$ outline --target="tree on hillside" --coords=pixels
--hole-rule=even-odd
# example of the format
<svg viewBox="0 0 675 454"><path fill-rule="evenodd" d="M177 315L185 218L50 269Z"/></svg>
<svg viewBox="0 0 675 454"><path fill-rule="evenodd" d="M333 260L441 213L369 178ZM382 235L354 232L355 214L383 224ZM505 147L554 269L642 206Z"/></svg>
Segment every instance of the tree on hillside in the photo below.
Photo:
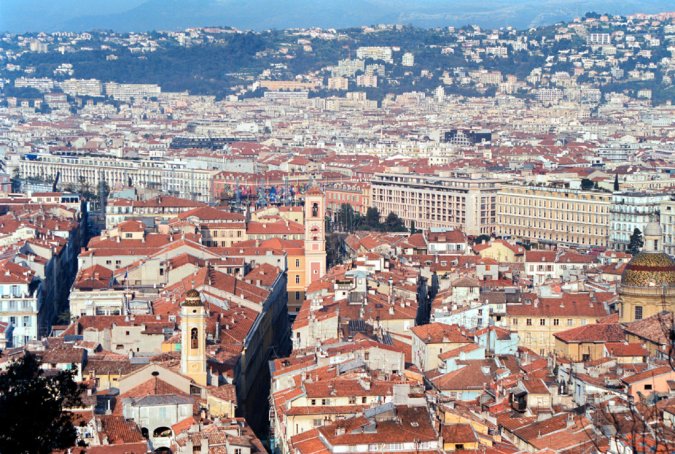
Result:
<svg viewBox="0 0 675 454"><path fill-rule="evenodd" d="M63 409L81 406L80 394L83 387L73 382L73 373L69 371L60 371L55 374L46 376L37 357L27 351L25 356L9 366L6 372L0 375L0 453L50 453L56 449L67 449L76 443L76 432L69 413Z"/></svg>
<svg viewBox="0 0 675 454"><path fill-rule="evenodd" d="M628 247L628 251L633 255L635 255L639 253L644 244L642 233L639 228L635 228L630 238Z"/></svg>

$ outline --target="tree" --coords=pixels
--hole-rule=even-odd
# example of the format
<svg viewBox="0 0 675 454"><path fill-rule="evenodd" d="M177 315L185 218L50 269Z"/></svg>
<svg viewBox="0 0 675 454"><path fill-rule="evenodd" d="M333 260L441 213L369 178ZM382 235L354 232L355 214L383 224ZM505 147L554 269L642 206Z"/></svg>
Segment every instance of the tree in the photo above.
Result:
<svg viewBox="0 0 675 454"><path fill-rule="evenodd" d="M584 190L589 190L593 189L594 185L593 181L589 179L585 178L584 177L581 181L581 189Z"/></svg>
<svg viewBox="0 0 675 454"><path fill-rule="evenodd" d="M45 376L38 358L27 351L23 358L11 364L5 373L0 376L0 453L50 453L56 449L67 449L76 443L76 432L69 413L63 409L82 406L80 395L84 388L73 381L73 371L60 371L55 375Z"/></svg>
<svg viewBox="0 0 675 454"><path fill-rule="evenodd" d="M474 244L476 245L484 243L482 242L488 243L491 239L491 237L489 235L483 234L474 239Z"/></svg>
<svg viewBox="0 0 675 454"><path fill-rule="evenodd" d="M618 175L619 174L615 174L615 176L613 188L614 191L617 192L620 190Z"/></svg>
<svg viewBox="0 0 675 454"><path fill-rule="evenodd" d="M341 230L347 232L352 232L357 229L361 222L360 215L355 211L351 205L347 204L342 204L339 209L336 213L335 219L335 223L337 226L341 226Z"/></svg>
<svg viewBox="0 0 675 454"><path fill-rule="evenodd" d="M374 229L378 229L381 227L379 210L375 207L369 207L367 210L365 220L365 224L370 227Z"/></svg>
<svg viewBox="0 0 675 454"><path fill-rule="evenodd" d="M628 246L628 250L633 256L639 253L644 244L642 233L638 228L635 228L630 238L630 241Z"/></svg>
<svg viewBox="0 0 675 454"><path fill-rule="evenodd" d="M389 232L403 232L407 231L407 230L401 218L394 212L390 212L385 220L384 225L384 231Z"/></svg>

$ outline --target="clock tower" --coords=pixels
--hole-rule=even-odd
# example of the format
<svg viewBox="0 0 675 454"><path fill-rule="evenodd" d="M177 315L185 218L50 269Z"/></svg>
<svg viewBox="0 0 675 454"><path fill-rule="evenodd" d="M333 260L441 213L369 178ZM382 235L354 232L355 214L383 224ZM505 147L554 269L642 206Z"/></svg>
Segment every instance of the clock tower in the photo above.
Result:
<svg viewBox="0 0 675 454"><path fill-rule="evenodd" d="M203 386L207 386L206 347L206 311L200 295L197 290L191 289L186 294L186 299L181 305L181 373L193 379L195 383Z"/></svg>
<svg viewBox="0 0 675 454"><path fill-rule="evenodd" d="M325 197L322 191L316 185L312 185L305 194L305 211L304 215L305 229L304 250L305 248L305 284L308 286L313 282L321 278L326 272L325 226Z"/></svg>

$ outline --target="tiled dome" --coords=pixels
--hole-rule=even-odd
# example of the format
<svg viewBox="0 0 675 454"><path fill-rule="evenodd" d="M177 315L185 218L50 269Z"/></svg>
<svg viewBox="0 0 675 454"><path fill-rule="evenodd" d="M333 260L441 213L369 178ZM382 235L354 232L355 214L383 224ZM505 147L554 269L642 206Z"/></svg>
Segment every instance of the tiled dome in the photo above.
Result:
<svg viewBox="0 0 675 454"><path fill-rule="evenodd" d="M621 280L622 285L637 287L660 287L664 285L671 287L675 287L675 261L668 255L664 253L654 252L642 252L633 257L626 267L622 275Z"/></svg>
<svg viewBox="0 0 675 454"><path fill-rule="evenodd" d="M186 298L184 302L181 304L184 306L201 306L203 305L200 294L197 290L193 289L192 289L186 292Z"/></svg>

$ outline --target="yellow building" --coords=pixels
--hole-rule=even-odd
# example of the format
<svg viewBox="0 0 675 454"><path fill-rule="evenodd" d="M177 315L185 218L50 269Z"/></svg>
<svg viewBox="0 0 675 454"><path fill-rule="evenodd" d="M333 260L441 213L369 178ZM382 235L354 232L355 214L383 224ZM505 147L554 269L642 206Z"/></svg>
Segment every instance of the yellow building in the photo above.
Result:
<svg viewBox="0 0 675 454"><path fill-rule="evenodd" d="M525 254L525 247L511 244L506 241L497 239L490 242L476 245L473 249L479 254L481 258L489 258L501 263L510 263L523 262Z"/></svg>
<svg viewBox="0 0 675 454"><path fill-rule="evenodd" d="M497 197L497 233L502 236L509 236L527 240L536 243L592 247L606 247L608 242L612 193L585 191L562 188L510 185L505 185L499 191Z"/></svg>
<svg viewBox="0 0 675 454"><path fill-rule="evenodd" d="M520 340L519 345L528 348L541 355L545 355L555 350L555 335L571 328L593 324L610 312L607 305L586 293L564 293L557 297L541 298L534 294L524 294L518 304L507 304L507 314L503 319L508 329L517 332Z"/></svg>
<svg viewBox="0 0 675 454"><path fill-rule="evenodd" d="M619 289L619 294L621 305L621 321L625 323L653 316L663 311L675 311L675 261L669 256L661 251L663 246L661 226L655 222L651 222L646 226L644 234L644 250L632 258L625 268L621 278L621 285Z"/></svg>
<svg viewBox="0 0 675 454"><path fill-rule="evenodd" d="M181 306L181 332L182 336L181 353L181 373L185 376L192 378L196 384L207 386L206 339L206 312L198 291L191 289L186 294L186 299Z"/></svg>
<svg viewBox="0 0 675 454"><path fill-rule="evenodd" d="M555 341L554 352L556 356L568 359L575 362L583 361L596 360L605 356L605 343L610 343L623 342L625 339L624 329L617 323L609 323L605 324L591 324L562 331L554 334Z"/></svg>
<svg viewBox="0 0 675 454"><path fill-rule="evenodd" d="M285 240L276 238L261 242L259 247L266 248L271 248L285 252L287 257L287 278L288 308L289 314L296 315L300 309L305 298L305 291L307 287L306 278L306 266L304 242L300 240Z"/></svg>

